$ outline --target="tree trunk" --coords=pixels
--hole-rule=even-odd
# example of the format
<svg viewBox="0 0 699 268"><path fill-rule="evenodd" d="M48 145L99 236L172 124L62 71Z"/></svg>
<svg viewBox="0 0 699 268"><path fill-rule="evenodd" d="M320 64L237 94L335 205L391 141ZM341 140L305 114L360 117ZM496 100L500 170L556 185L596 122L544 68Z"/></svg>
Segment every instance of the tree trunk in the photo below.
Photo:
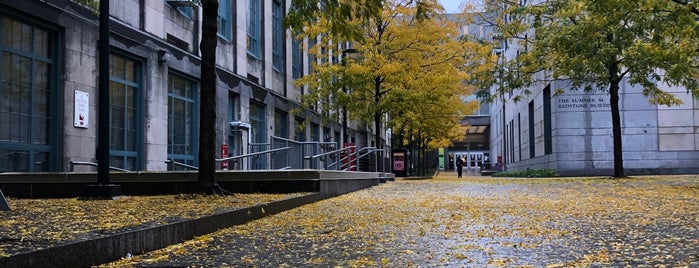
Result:
<svg viewBox="0 0 699 268"><path fill-rule="evenodd" d="M609 90L612 121L613 143L614 165L614 173L613 177L618 178L625 177L624 171L623 160L622 133L619 106L619 84L621 80L618 74L618 65L614 62L609 66L610 84Z"/></svg>
<svg viewBox="0 0 699 268"><path fill-rule="evenodd" d="M621 125L619 106L619 84L617 83L610 86L610 101L612 117L613 146L614 156L614 177L618 178L625 177L623 162L622 132Z"/></svg>
<svg viewBox="0 0 699 268"><path fill-rule="evenodd" d="M198 176L198 181L202 190L210 194L223 194L222 190L217 184L215 180L215 140L216 134L215 130L216 114L216 60L217 30L218 0L206 0L202 2L203 13L202 22L202 39L200 45L201 61L200 118L199 135L200 133L198 159L199 163Z"/></svg>
<svg viewBox="0 0 699 268"><path fill-rule="evenodd" d="M374 117L375 145L376 148L381 148L380 144L381 135L380 131L381 123L381 117L382 113L380 112L381 108L380 104L382 95L381 90L382 79L381 76L376 76L374 85L375 85L374 99L376 108L377 109L374 113Z"/></svg>

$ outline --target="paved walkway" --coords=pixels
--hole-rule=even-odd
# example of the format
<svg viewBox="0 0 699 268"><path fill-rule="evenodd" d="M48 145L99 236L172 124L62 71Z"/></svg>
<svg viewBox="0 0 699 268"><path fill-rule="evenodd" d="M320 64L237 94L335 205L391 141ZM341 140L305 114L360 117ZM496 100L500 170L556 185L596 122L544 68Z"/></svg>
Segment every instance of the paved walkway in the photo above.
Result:
<svg viewBox="0 0 699 268"><path fill-rule="evenodd" d="M127 258L107 266L139 266L274 267L481 267L485 266L528 267L608 266L651 267L699 267L699 175L682 176L640 177L632 179L507 179L484 177L466 177L458 180L455 173L443 173L435 179L414 181L400 180L305 206L246 224L230 228L161 250Z"/></svg>

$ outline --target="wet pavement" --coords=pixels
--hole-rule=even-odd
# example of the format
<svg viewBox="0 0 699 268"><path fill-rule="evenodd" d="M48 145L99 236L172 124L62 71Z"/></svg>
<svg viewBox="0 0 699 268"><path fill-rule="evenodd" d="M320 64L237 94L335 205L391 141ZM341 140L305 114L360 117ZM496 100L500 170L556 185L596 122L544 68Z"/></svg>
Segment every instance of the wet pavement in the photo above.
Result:
<svg viewBox="0 0 699 268"><path fill-rule="evenodd" d="M549 267L590 266L595 267L699 267L699 175L637 177L629 179L590 178L527 179L476 177L457 179L455 173L444 173L434 179L414 181L400 180L315 203L201 237L157 251L125 258L108 266L297 267Z"/></svg>

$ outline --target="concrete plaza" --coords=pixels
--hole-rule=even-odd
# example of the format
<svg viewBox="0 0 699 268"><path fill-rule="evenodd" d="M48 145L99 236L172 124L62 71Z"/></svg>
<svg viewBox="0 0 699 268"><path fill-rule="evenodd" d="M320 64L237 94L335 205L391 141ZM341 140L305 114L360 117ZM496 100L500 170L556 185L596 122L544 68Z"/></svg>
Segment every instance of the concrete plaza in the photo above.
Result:
<svg viewBox="0 0 699 268"><path fill-rule="evenodd" d="M693 175L635 177L626 179L594 178L550 178L536 179L469 177L457 179L455 173L443 173L430 180L398 180L370 188L314 203L220 231L160 250L136 256L126 256L120 261L104 266L182 266L233 267L472 267L494 266L519 267L619 266L640 267L699 267L699 176Z"/></svg>

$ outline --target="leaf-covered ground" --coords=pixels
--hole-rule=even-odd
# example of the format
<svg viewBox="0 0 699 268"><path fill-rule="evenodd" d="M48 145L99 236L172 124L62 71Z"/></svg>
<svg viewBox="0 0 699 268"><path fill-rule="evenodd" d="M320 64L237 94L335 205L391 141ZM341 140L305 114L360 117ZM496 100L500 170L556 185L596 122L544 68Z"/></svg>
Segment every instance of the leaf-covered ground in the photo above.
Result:
<svg viewBox="0 0 699 268"><path fill-rule="evenodd" d="M462 180L449 173L433 180L413 181L400 180L294 209L140 256L127 257L105 266L293 267L479 267L485 266L528 267L699 267L699 175L681 176L641 177L626 179L513 179L468 177Z"/></svg>
<svg viewBox="0 0 699 268"><path fill-rule="evenodd" d="M48 247L67 242L85 240L134 229L160 225L167 223L272 202L305 194L240 194L224 197L194 194L180 195L122 197L115 200L79 200L75 198L53 199L21 199L7 198L12 211L0 211L0 257L8 256L20 253Z"/></svg>

